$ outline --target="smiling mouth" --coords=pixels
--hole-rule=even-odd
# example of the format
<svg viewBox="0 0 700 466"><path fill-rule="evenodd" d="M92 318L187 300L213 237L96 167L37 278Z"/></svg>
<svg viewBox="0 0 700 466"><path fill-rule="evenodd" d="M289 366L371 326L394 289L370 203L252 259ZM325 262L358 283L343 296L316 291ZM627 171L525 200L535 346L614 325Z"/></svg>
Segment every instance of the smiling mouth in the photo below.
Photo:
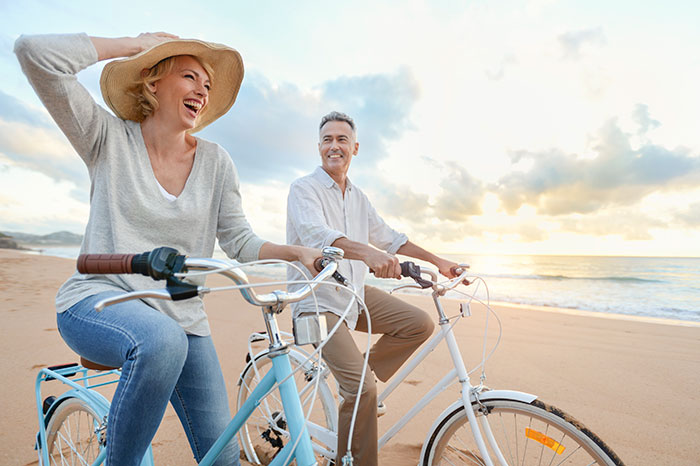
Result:
<svg viewBox="0 0 700 466"><path fill-rule="evenodd" d="M184 103L185 107L189 110L196 116L202 108L202 106L201 102L194 100L185 100Z"/></svg>
<svg viewBox="0 0 700 466"><path fill-rule="evenodd" d="M341 154L333 153L335 154L329 154L328 157L330 159L334 159L341 158L344 156Z"/></svg>

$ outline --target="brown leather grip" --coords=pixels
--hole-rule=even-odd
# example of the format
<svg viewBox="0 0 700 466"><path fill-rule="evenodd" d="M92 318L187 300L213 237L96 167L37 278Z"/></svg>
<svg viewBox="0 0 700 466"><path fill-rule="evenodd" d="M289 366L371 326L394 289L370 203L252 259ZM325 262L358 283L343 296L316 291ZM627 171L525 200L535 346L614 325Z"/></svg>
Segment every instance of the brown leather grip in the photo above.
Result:
<svg viewBox="0 0 700 466"><path fill-rule="evenodd" d="M125 274L132 273L132 259L137 254L83 254L78 257L77 266L77 270L82 274Z"/></svg>
<svg viewBox="0 0 700 466"><path fill-rule="evenodd" d="M315 268L317 272L321 272L324 268L323 259L321 256L314 261L314 268Z"/></svg>

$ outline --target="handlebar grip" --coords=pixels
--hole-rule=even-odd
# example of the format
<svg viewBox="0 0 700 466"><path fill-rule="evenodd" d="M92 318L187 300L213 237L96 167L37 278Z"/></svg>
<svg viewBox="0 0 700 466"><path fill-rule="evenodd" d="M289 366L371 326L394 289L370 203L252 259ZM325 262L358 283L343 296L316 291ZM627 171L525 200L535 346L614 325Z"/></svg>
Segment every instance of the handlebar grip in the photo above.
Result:
<svg viewBox="0 0 700 466"><path fill-rule="evenodd" d="M77 270L82 274L127 274L132 273L132 262L136 254L82 254L78 257L77 266Z"/></svg>
<svg viewBox="0 0 700 466"><path fill-rule="evenodd" d="M325 266L324 259L323 257L318 257L314 262L314 267L317 272L321 272Z"/></svg>

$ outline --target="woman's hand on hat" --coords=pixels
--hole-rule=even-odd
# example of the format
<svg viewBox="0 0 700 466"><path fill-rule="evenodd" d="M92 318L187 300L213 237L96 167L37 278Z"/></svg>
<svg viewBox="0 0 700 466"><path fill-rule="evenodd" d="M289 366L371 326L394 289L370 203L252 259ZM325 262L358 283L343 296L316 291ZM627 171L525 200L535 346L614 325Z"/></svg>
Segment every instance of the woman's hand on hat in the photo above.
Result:
<svg viewBox="0 0 700 466"><path fill-rule="evenodd" d="M178 36L163 32L158 32L154 33L142 33L135 37L108 38L98 37L89 37L97 51L98 61L115 58L125 57L129 57L148 49L162 42L179 38Z"/></svg>
<svg viewBox="0 0 700 466"><path fill-rule="evenodd" d="M176 39L179 39L179 36L172 34L164 32L157 32L153 33L142 33L138 35L135 39L137 43L139 49L137 53L142 51L147 50L156 45L163 42Z"/></svg>

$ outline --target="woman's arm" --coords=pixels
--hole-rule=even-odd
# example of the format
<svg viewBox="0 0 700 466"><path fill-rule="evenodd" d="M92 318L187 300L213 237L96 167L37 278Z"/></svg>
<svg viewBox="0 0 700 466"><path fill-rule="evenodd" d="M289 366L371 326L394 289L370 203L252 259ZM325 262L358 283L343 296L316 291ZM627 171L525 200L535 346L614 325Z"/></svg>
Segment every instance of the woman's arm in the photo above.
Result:
<svg viewBox="0 0 700 466"><path fill-rule="evenodd" d="M321 251L317 249L300 246L286 245L281 245L269 242L265 242L261 247L259 253L259 259L279 259L289 261L299 261L315 276L317 273L314 266L314 261L318 258L322 256Z"/></svg>
<svg viewBox="0 0 700 466"><path fill-rule="evenodd" d="M61 34L20 36L15 43L14 49L23 71L40 99L58 126L87 165L91 166L99 154L99 145L109 125L118 121L104 109L97 105L88 91L78 82L76 74L99 60L120 56L128 56L150 47L156 43L177 37L166 33L154 34L142 34L135 38L92 38L84 34Z"/></svg>

